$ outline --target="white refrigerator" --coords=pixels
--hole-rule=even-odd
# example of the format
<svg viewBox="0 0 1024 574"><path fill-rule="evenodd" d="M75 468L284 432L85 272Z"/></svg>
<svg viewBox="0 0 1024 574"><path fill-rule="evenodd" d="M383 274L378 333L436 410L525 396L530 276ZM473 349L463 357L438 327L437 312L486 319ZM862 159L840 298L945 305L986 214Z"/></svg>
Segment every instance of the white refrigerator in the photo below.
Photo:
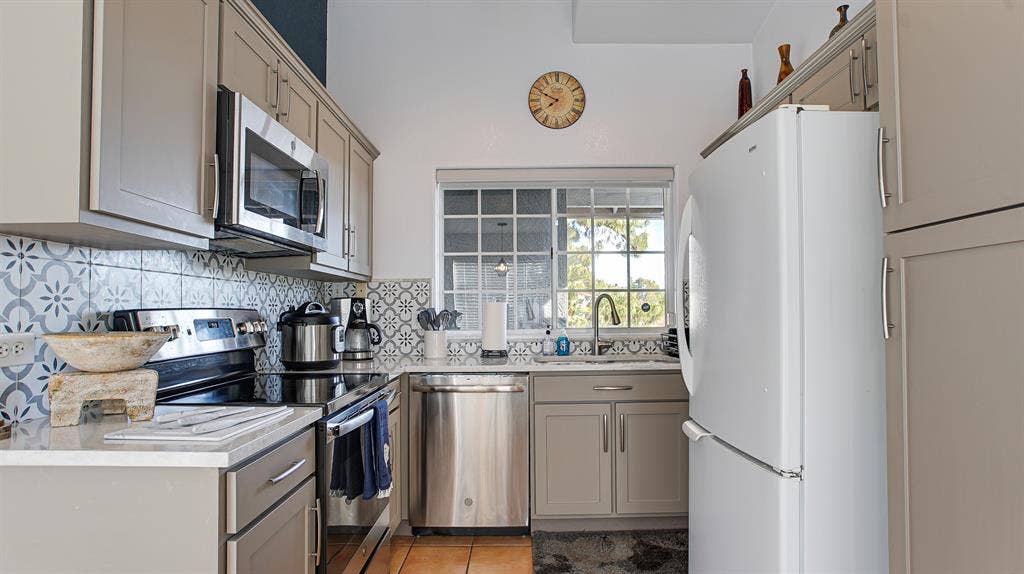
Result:
<svg viewBox="0 0 1024 574"><path fill-rule="evenodd" d="M677 270L689 284L690 337L680 345L682 373L690 394L689 416L683 430L689 438L689 574L787 573L874 574L888 571L886 506L883 326L880 297L884 277L882 220L878 184L878 115L873 112L835 112L787 106L772 112L724 144L698 166L689 179L690 196L679 226Z"/></svg>

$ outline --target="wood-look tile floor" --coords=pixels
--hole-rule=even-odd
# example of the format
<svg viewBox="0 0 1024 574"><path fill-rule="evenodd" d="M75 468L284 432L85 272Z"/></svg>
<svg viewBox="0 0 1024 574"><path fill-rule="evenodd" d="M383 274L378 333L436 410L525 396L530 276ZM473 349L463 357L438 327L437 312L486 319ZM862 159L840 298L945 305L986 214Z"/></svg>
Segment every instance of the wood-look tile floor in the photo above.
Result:
<svg viewBox="0 0 1024 574"><path fill-rule="evenodd" d="M529 574L533 572L532 557L532 539L528 536L436 536L402 537L396 536L392 540L391 574Z"/></svg>

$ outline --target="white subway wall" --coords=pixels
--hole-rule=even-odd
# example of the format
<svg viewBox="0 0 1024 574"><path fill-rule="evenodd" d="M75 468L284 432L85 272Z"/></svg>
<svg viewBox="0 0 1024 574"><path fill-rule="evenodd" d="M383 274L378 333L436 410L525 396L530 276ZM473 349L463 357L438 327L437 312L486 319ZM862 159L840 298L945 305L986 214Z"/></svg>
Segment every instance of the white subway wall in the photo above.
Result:
<svg viewBox="0 0 1024 574"><path fill-rule="evenodd" d="M831 30L838 22L837 6L844 3L849 4L848 17L852 20L859 11L868 4L869 0L780 0L772 8L753 40L753 67L750 72L753 94L755 102L776 86L779 67L778 45L785 43L791 44L791 62L794 67L798 66L827 40Z"/></svg>
<svg viewBox="0 0 1024 574"><path fill-rule="evenodd" d="M328 87L346 111L383 152L374 168L374 277L378 279L431 277L433 272L435 168L469 167L630 166L675 166L679 193L685 195L687 177L699 160L699 151L735 119L739 69L751 66L751 45L574 45L571 41L571 0L483 1L330 0L328 15ZM556 69L575 74L587 92L587 110L571 128L553 131L538 124L527 111L527 89L540 74Z"/></svg>

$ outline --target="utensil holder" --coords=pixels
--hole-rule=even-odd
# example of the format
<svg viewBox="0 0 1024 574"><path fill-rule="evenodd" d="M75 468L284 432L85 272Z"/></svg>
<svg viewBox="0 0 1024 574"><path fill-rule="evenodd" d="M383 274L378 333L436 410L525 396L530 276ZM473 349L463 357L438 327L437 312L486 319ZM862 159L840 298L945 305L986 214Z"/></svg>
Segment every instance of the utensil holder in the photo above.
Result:
<svg viewBox="0 0 1024 574"><path fill-rule="evenodd" d="M446 358L448 353L447 346L447 331L424 331L424 357L428 359L433 359Z"/></svg>

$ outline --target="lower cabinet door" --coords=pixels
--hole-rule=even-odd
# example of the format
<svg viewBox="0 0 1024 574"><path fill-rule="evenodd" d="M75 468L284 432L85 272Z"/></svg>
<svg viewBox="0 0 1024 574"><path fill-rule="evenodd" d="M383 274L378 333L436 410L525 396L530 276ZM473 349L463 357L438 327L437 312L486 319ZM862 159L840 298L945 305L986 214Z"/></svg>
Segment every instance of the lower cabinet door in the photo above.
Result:
<svg viewBox="0 0 1024 574"><path fill-rule="evenodd" d="M1021 414L1024 409L1024 345L1024 209L1018 208L888 235L885 243L890 271L888 285L887 396L890 572L894 574L952 574L966 572L1024 572L1024 488L1024 426Z"/></svg>
<svg viewBox="0 0 1024 574"><path fill-rule="evenodd" d="M402 454L403 443L400 431L401 410L396 401L389 413L388 423L392 482L392 490L389 504L390 512L390 527L392 535L401 523L402 489L400 476L403 469Z"/></svg>
<svg viewBox="0 0 1024 574"><path fill-rule="evenodd" d="M227 565L226 570L228 574L313 574L316 569L319 536L315 510L316 498L315 479L311 476L303 485L277 505L274 509L227 542Z"/></svg>
<svg viewBox="0 0 1024 574"><path fill-rule="evenodd" d="M654 403L615 403L616 513L623 514L681 513L688 511L688 440L681 431L681 425L688 417L688 402L658 402Z"/></svg>
<svg viewBox="0 0 1024 574"><path fill-rule="evenodd" d="M536 514L540 516L575 515L609 515L612 511L611 404L547 404L534 406L534 447Z"/></svg>

